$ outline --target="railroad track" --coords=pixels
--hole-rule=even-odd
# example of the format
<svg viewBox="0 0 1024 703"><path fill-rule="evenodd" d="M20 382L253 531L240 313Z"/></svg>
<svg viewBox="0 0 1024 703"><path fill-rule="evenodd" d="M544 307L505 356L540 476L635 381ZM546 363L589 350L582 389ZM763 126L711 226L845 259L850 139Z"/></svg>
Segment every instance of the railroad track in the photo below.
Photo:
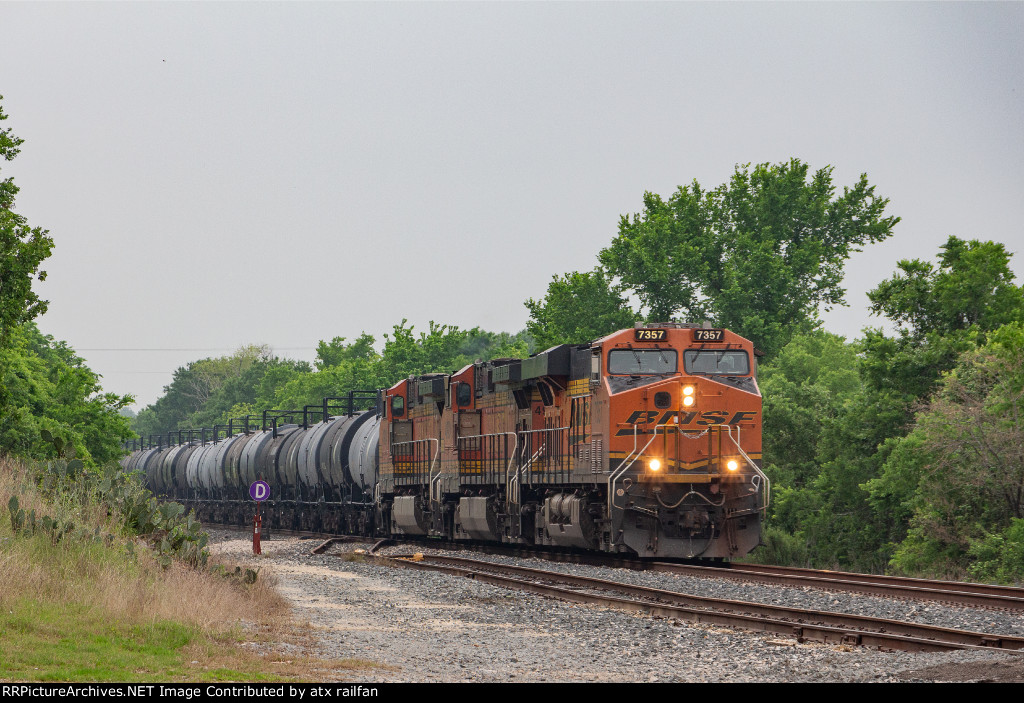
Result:
<svg viewBox="0 0 1024 703"><path fill-rule="evenodd" d="M726 578L793 587L810 587L834 591L853 592L890 598L939 601L961 606L981 607L1024 612L1024 588L972 583L934 580L753 564L726 563L710 566L670 562L634 560L583 553L550 551L511 546L479 545L433 541L423 545L431 548L478 552L514 557L668 573L707 578ZM332 541L351 541L374 542L375 538L329 535L321 533L275 530L280 533L295 536L326 539L323 549ZM409 544L425 544L421 540L407 540Z"/></svg>
<svg viewBox="0 0 1024 703"><path fill-rule="evenodd" d="M961 649L1000 650L1024 653L1024 637L986 634L894 620L773 605L703 597L600 579L458 557L415 554L380 556L369 550L368 558L389 566L439 571L485 583L575 602L602 606L690 622L766 632L805 641L863 646L910 651L944 651Z"/></svg>
<svg viewBox="0 0 1024 703"><path fill-rule="evenodd" d="M896 576L865 574L828 570L821 570L793 567L781 567L768 565L736 563L730 566L730 570L738 570L750 573L778 573L796 577L817 578L823 575L853 582L876 584L898 587L919 588L943 587L950 591L1009 597L1024 600L1024 588L989 584L935 580Z"/></svg>
<svg viewBox="0 0 1024 703"><path fill-rule="evenodd" d="M1024 653L1024 637L967 631L889 619L698 596L600 579L462 557L415 554L380 556L376 551L393 540L383 538L367 550L367 558L386 566L432 570L568 601L591 604L696 623L766 632L803 641L876 647L881 649L915 651L945 651L959 649L997 650ZM738 578L785 585L801 585L833 590L853 590L894 597L939 599L964 604L991 607L1018 607L1023 589L995 586L755 565L698 566L686 564L605 559L598 556L516 549L504 550L489 547L482 551L524 557L722 578ZM341 542L372 542L371 538L279 531L307 538L325 538L311 550L313 554L322 554L333 544ZM465 550L468 545L432 542L429 546Z"/></svg>
<svg viewBox="0 0 1024 703"><path fill-rule="evenodd" d="M716 578L724 577L787 586L820 588L826 590L848 591L890 597L940 601L958 605L1024 611L1024 589L1012 587L864 574L760 565L736 564L720 567L706 567L682 564L654 562L643 567L648 570Z"/></svg>
<svg viewBox="0 0 1024 703"><path fill-rule="evenodd" d="M458 545L458 549L508 556L636 570L669 573L707 578L726 578L795 587L812 587L824 590L854 592L891 598L939 601L962 606L981 607L1013 611L1024 611L1024 588L984 584L945 581L755 564L727 563L712 565L698 565L683 563L623 559L610 556L565 552L552 552L514 547L506 549L489 545L478 547Z"/></svg>

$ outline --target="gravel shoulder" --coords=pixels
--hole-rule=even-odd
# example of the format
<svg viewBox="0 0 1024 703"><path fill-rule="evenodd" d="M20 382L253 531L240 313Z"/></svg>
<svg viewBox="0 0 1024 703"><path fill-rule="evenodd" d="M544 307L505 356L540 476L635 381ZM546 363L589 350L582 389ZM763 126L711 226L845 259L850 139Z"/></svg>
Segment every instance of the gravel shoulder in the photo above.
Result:
<svg viewBox="0 0 1024 703"><path fill-rule="evenodd" d="M251 540L243 532L210 529L213 554L240 564L255 565L276 576L280 592L291 604L299 622L309 622L304 644L310 655L324 659L353 658L377 662L381 666L360 675L367 682L791 682L1024 681L1024 655L967 651L940 653L881 652L864 648L796 642L771 635L692 624L553 600L442 574L390 568L360 561L354 550L370 544L338 543L323 555L309 555L317 541L286 537L264 539L260 558L251 554ZM596 567L517 560L521 564L718 597L783 602L799 607L877 614L968 629L984 629L1012 634L1024 634L1024 617L1002 613L803 589L784 588Z"/></svg>

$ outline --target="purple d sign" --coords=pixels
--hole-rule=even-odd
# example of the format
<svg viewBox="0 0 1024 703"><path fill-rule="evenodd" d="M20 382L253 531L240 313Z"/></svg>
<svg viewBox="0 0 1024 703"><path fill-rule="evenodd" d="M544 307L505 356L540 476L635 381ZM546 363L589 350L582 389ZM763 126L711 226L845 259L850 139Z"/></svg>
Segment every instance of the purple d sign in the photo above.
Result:
<svg viewBox="0 0 1024 703"><path fill-rule="evenodd" d="M249 491L250 497L255 501L260 502L265 501L269 498L270 488L268 484L264 481L260 480L251 484Z"/></svg>

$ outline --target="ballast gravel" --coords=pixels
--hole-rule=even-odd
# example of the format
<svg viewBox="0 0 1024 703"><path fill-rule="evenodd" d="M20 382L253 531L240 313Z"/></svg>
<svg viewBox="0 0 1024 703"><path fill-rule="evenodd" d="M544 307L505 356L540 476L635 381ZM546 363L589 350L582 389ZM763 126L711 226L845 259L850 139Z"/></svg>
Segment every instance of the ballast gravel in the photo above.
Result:
<svg viewBox="0 0 1024 703"><path fill-rule="evenodd" d="M444 574L387 567L363 561L353 552L370 544L338 543L321 555L309 554L318 541L279 536L263 540L261 557L254 556L246 532L210 529L212 551L223 558L275 573L280 591L292 605L299 620L309 622L308 653L324 659L357 658L381 665L358 675L367 682L881 682L960 680L1024 680L1024 654L962 651L943 653L882 652L861 647L797 642L774 635L693 624L555 600ZM563 564L472 553L467 556L729 599L782 603L797 607L874 615L1004 634L1024 634L1024 617L1007 613L840 593L602 567ZM409 547L381 550L409 553Z"/></svg>
<svg viewBox="0 0 1024 703"><path fill-rule="evenodd" d="M577 565L537 559L520 559L480 553L467 553L459 555L483 561L534 568L581 576L593 577L631 585L637 585L711 598L762 603L812 610L878 617L956 629L994 634L1024 636L1024 612L1012 612L980 608L960 607L937 601L885 598L843 591L831 591L809 587L785 587L722 577L708 578L661 572L642 572L628 569ZM412 548L405 546L389 546L377 551L382 555L408 554L411 550L433 555L452 555L452 551Z"/></svg>

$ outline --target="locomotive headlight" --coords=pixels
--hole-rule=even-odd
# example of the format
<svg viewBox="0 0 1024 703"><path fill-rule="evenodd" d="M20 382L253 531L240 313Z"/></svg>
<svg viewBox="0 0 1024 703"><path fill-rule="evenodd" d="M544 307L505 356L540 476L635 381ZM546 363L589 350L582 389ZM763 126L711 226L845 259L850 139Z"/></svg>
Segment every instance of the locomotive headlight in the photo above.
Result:
<svg viewBox="0 0 1024 703"><path fill-rule="evenodd" d="M689 407L693 405L695 401L694 397L692 395L688 395L683 397L683 406Z"/></svg>
<svg viewBox="0 0 1024 703"><path fill-rule="evenodd" d="M684 396L693 396L695 392L695 390L694 386L686 386L683 388L683 392Z"/></svg>
<svg viewBox="0 0 1024 703"><path fill-rule="evenodd" d="M739 468L738 462L734 459L730 459L726 465L729 471L735 471Z"/></svg>
<svg viewBox="0 0 1024 703"><path fill-rule="evenodd" d="M648 465L651 471L659 471L661 467L661 462L657 459L652 459Z"/></svg>

